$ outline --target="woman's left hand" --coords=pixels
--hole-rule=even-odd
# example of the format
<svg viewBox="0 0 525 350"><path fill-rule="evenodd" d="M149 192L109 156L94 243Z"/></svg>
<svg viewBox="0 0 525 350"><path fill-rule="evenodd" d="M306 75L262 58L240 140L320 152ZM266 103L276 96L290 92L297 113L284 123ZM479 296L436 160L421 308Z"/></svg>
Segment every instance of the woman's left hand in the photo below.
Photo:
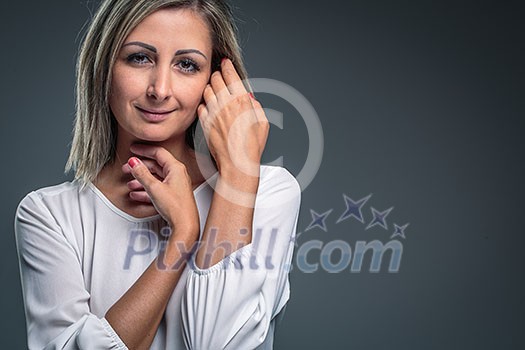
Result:
<svg viewBox="0 0 525 350"><path fill-rule="evenodd" d="M139 202L152 204L151 198L142 185L139 180L134 178L127 183L128 188L130 191L129 197L133 200ZM158 180L163 181L165 176L164 171L160 165L158 164L156 160L147 158L142 158L141 161L146 166L153 176L157 178ZM132 170L127 162L122 165L122 170L124 174L132 175Z"/></svg>
<svg viewBox="0 0 525 350"><path fill-rule="evenodd" d="M203 95L205 103L199 105L197 111L209 149L217 164L220 175L228 174L234 176L245 175L258 177L261 157L267 140L269 129L269 124L261 104L247 91L232 62L228 59L223 59L221 66L221 71L216 71L211 75L210 82L204 91Z"/></svg>
<svg viewBox="0 0 525 350"><path fill-rule="evenodd" d="M140 190L130 192L131 199L144 202L151 201L157 211L169 224L172 229L186 229L190 232L199 232L199 217L192 188L192 180L189 175L184 164L175 158L169 151L162 147L158 146L139 144L133 144L130 149L135 155L147 158L149 162L154 162L158 167L153 172L147 164L145 160L141 160L137 157L133 157L128 160L128 165L131 173L141 186ZM161 176L154 176L156 172L161 172ZM142 197L147 195L147 199Z"/></svg>

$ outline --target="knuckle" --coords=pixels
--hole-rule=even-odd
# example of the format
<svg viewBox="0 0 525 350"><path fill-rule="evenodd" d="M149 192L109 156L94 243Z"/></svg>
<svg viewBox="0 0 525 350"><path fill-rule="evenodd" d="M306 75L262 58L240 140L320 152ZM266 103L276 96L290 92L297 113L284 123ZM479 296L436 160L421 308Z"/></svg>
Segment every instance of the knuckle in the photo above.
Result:
<svg viewBox="0 0 525 350"><path fill-rule="evenodd" d="M156 159L158 159L159 153L159 148L155 148L153 151L153 157Z"/></svg>
<svg viewBox="0 0 525 350"><path fill-rule="evenodd" d="M228 77L232 75L232 71L230 67L227 65L225 66L223 66L221 70L221 74L224 76L228 76Z"/></svg>
<svg viewBox="0 0 525 350"><path fill-rule="evenodd" d="M204 89L203 94L205 98L207 98L211 97L212 91L211 87L208 83Z"/></svg>
<svg viewBox="0 0 525 350"><path fill-rule="evenodd" d="M207 111L208 110L204 107L198 107L197 111L197 115L198 117L201 121L202 122L204 118L206 118L208 114Z"/></svg>
<svg viewBox="0 0 525 350"><path fill-rule="evenodd" d="M175 160L172 165L173 170L179 173L187 171L185 165L181 162L177 160Z"/></svg>
<svg viewBox="0 0 525 350"><path fill-rule="evenodd" d="M252 103L254 107L254 108L261 109L262 109L262 106L258 100L254 99L252 99Z"/></svg>
<svg viewBox="0 0 525 350"><path fill-rule="evenodd" d="M181 170L180 169L181 164L180 163L178 160L174 160L170 166L171 169L177 171Z"/></svg>
<svg viewBox="0 0 525 350"><path fill-rule="evenodd" d="M249 104L251 107L252 103L251 105L251 100L252 100L249 94L247 93L243 93L245 94L240 95L240 100L244 103Z"/></svg>
<svg viewBox="0 0 525 350"><path fill-rule="evenodd" d="M160 190L159 189L160 183L158 182L153 181L149 181L147 185L148 190L152 192L150 193L158 193L156 192Z"/></svg>
<svg viewBox="0 0 525 350"><path fill-rule="evenodd" d="M133 168L133 172L136 177L138 182L141 182L148 178L149 175L151 175L150 170L145 165L141 164Z"/></svg>
<svg viewBox="0 0 525 350"><path fill-rule="evenodd" d="M220 90L217 91L217 96L222 100L227 100L229 95L229 91L227 86L225 85L226 86L221 86Z"/></svg>
<svg viewBox="0 0 525 350"><path fill-rule="evenodd" d="M221 74L220 71L216 71L214 72L213 72L210 78L210 80L214 81L219 79L221 78Z"/></svg>
<svg viewBox="0 0 525 350"><path fill-rule="evenodd" d="M134 168L133 169L133 173L141 177L144 175L147 170L146 166L142 165L139 165Z"/></svg>
<svg viewBox="0 0 525 350"><path fill-rule="evenodd" d="M161 147L156 147L153 153L153 155L154 159L158 161L161 160L162 162L162 158L165 154L164 151L168 152L163 148Z"/></svg>
<svg viewBox="0 0 525 350"><path fill-rule="evenodd" d="M239 107L248 106L248 105L251 106L251 103L249 95L245 94L241 94L243 95L234 96L236 97L233 99L234 104Z"/></svg>

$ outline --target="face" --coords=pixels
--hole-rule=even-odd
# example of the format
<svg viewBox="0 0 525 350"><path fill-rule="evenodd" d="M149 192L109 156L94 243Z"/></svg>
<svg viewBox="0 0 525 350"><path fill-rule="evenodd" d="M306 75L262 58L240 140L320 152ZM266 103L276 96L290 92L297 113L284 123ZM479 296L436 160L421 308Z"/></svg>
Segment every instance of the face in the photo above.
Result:
<svg viewBox="0 0 525 350"><path fill-rule="evenodd" d="M211 69L212 42L208 27L202 18L191 9L160 9L145 18L129 35L124 41L114 65L109 102L112 111L118 123L118 139L142 140L160 142L176 138L184 138L185 131L193 121L205 87L209 80Z"/></svg>

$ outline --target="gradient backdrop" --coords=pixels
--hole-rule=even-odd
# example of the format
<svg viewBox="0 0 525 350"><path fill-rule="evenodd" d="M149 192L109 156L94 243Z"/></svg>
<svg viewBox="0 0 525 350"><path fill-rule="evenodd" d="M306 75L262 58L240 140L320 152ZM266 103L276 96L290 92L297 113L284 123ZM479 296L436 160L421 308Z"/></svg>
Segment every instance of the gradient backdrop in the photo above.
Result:
<svg viewBox="0 0 525 350"><path fill-rule="evenodd" d="M385 254L380 273L369 273L370 261L365 258L361 272L328 273L320 266L316 273L303 273L296 265L291 273L292 297L276 337L276 349L522 349L525 320L524 187L524 39L523 5L518 1L333 1L329 2L235 1L247 66L251 76L276 79L297 88L314 107L321 121L325 139L323 161L315 179L304 191L298 229L298 248L313 240L346 242L353 250L358 240L390 242L395 224L408 224L404 238L396 237L404 247L399 273L388 273L389 253ZM1 213L1 348L25 349L25 324L12 221L17 204L28 191L70 179L62 173L68 152L74 113L74 64L82 29L98 2L82 0L1 2L2 88L0 130L3 196ZM286 100L269 94L258 94L264 106L283 112L283 129L273 126L265 157L268 161L282 155L286 167L297 176L308 154L308 133L301 116ZM345 209L344 194L355 200L373 194L363 208L364 224L353 218L336 223ZM373 219L371 207L381 211L394 207L386 219L388 230L378 225L365 229ZM331 210L324 221L326 232L318 226L306 230L312 221L311 209L320 215ZM306 258L309 264L320 263L320 251L313 249ZM335 249L330 260L333 264L345 257Z"/></svg>

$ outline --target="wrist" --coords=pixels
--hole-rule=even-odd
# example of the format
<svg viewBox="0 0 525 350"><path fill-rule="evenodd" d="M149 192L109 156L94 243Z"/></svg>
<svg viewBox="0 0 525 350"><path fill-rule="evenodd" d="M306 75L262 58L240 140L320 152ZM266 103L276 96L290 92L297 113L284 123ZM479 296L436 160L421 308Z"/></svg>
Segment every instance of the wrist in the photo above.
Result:
<svg viewBox="0 0 525 350"><path fill-rule="evenodd" d="M228 169L227 171L221 172L218 181L220 186L226 186L234 190L253 194L257 193L258 188L259 184L259 178L260 174L259 171L248 174L244 172L238 170L232 169Z"/></svg>
<svg viewBox="0 0 525 350"><path fill-rule="evenodd" d="M179 270L180 268L184 268L184 264L197 249L198 235L194 236L190 234L185 235L181 235L173 233L162 247L159 257L161 258L161 266L168 267L172 270Z"/></svg>
<svg viewBox="0 0 525 350"><path fill-rule="evenodd" d="M226 172L221 174L220 173L214 188L214 201L216 196L242 207L254 208L254 207L259 185L259 177L255 176L251 176L244 174L240 174L236 172Z"/></svg>
<svg viewBox="0 0 525 350"><path fill-rule="evenodd" d="M171 234L170 235L169 240L180 241L189 241L198 239L200 228L196 225L186 225L184 226L175 224L175 225L168 223L171 230Z"/></svg>
<svg viewBox="0 0 525 350"><path fill-rule="evenodd" d="M231 162L226 164L218 164L218 171L221 177L227 180L232 180L239 179L243 180L258 179L260 176L260 162L252 162L249 164L243 164L239 166Z"/></svg>

